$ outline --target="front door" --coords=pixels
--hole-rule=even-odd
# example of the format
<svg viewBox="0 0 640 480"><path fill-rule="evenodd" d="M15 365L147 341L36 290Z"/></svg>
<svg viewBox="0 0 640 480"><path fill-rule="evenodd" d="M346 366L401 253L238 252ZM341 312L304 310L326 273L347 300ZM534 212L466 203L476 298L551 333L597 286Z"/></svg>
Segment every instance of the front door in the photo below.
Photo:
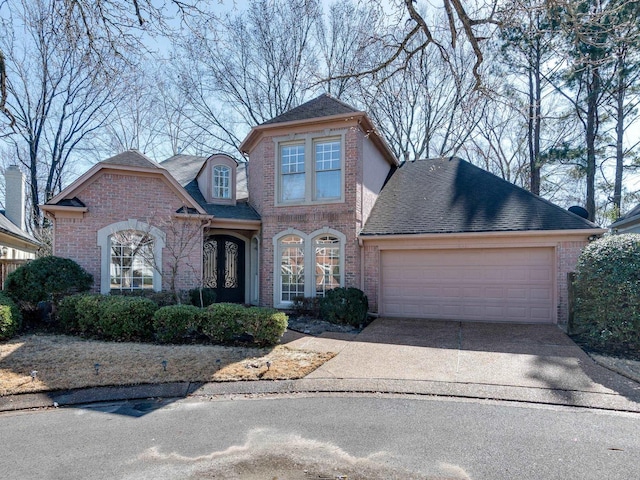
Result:
<svg viewBox="0 0 640 480"><path fill-rule="evenodd" d="M245 299L245 242L237 238L226 235L215 235L207 239L204 244L204 287L215 289L217 302L243 303Z"/></svg>

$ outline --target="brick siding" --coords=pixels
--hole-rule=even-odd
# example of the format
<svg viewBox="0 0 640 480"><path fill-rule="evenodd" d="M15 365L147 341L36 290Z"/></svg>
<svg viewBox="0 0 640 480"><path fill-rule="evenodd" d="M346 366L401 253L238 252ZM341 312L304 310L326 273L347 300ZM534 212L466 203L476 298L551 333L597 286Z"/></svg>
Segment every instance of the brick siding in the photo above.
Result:
<svg viewBox="0 0 640 480"><path fill-rule="evenodd" d="M79 193L78 198L89 208L82 219L66 218L57 218L55 222L54 255L73 259L94 276L94 291L100 291L101 267L101 250L98 245L97 231L114 223L134 219L158 228L166 234L166 244L162 254L164 275L162 281L163 290L169 289L171 267L176 263L175 256L181 256L175 282L177 290L192 288L200 282L202 268L202 235L199 229L199 221L175 220L173 215L184 203L167 184L163 178L132 174L98 173L88 186ZM181 241L178 237L186 235L192 237Z"/></svg>

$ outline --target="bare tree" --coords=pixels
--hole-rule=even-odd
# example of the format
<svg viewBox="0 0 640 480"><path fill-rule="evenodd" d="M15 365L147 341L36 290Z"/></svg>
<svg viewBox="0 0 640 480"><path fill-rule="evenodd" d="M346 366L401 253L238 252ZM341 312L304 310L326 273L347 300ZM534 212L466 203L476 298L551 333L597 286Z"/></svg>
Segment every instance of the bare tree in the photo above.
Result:
<svg viewBox="0 0 640 480"><path fill-rule="evenodd" d="M111 64L110 58L114 56L128 58L128 53L148 49L142 37L174 35L181 27L183 22L203 14L211 0L47 0L50 16L56 19L56 26L52 33L65 38L66 43L73 45L77 42L83 48L87 47L96 61L103 64L101 68L108 71ZM11 55L4 48L0 48L0 112L8 122L4 127L8 126L10 132L15 124L11 107L7 104L9 92L6 87L11 75L7 63ZM20 6L26 6L29 2L25 0L5 0L0 3L0 13L8 12ZM11 23L3 21L0 25L5 28ZM117 72L113 72L113 78L117 78Z"/></svg>
<svg viewBox="0 0 640 480"><path fill-rule="evenodd" d="M249 5L248 10L241 15L229 15L222 20L205 16L192 26L191 33L182 43L174 59L182 93L189 101L193 120L214 139L227 145L227 149L238 146L247 126L259 124L300 104L311 85L316 56L312 38L320 13L318 0L257 0Z"/></svg>
<svg viewBox="0 0 640 480"><path fill-rule="evenodd" d="M357 87L356 80L352 75L357 72L359 67L363 60L363 55L368 55L367 50L370 42L371 32L381 31L386 28L386 19L383 11L370 5L355 4L352 0L339 0L331 5L325 15L325 21L319 21L316 25L316 34L320 61L317 66L318 70L316 75L326 92L338 98L353 92Z"/></svg>
<svg viewBox="0 0 640 480"><path fill-rule="evenodd" d="M10 54L7 63L7 70L10 75L7 83L7 107L11 112L11 119L15 126L16 134L5 139L12 146L13 154L27 172L31 211L31 224L34 228L41 224L42 218L38 205L51 197L62 188L65 173L75 150L101 127L112 110L117 97L116 83L108 81L93 64L86 45L84 50L78 41L73 45L68 44L55 33L57 29L55 23L60 20L52 15L51 5L43 0L35 0L19 5L19 9L12 10L13 34L9 31L2 40L2 49ZM22 36L14 33L18 28L24 28L26 32ZM114 60L110 68L119 68Z"/></svg>
<svg viewBox="0 0 640 480"><path fill-rule="evenodd" d="M417 159L425 157L454 156L468 139L484 111L485 99L474 87L475 81L471 71L467 68L474 55L462 40L455 49L448 47L446 60L438 53L432 50L425 50L414 56L407 64L405 69L392 75L385 75L386 71L380 71L385 81L379 81L373 77L360 78L358 95L365 99L366 107L388 140L395 154L401 159ZM385 53L373 54L380 58Z"/></svg>

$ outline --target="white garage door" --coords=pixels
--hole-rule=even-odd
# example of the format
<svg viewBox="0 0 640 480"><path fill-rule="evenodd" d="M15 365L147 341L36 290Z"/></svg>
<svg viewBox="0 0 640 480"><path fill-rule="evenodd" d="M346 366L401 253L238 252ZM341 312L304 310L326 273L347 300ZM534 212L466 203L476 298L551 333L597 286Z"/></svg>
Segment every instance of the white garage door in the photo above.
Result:
<svg viewBox="0 0 640 480"><path fill-rule="evenodd" d="M504 249L418 250L382 251L381 311L384 316L461 320L550 323L555 321L553 305L554 273L554 248L510 248Z"/></svg>

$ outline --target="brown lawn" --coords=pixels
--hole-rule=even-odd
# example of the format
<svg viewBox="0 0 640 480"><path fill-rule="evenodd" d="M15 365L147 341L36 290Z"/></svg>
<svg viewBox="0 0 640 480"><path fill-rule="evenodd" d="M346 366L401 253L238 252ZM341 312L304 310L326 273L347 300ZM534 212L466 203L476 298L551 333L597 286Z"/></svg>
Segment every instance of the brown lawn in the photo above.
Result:
<svg viewBox="0 0 640 480"><path fill-rule="evenodd" d="M123 385L185 381L194 382L213 382L268 379L272 380L295 379L304 377L336 354L330 353L321 353L279 346L260 349L255 348L200 345L161 345L94 341L59 335L25 335L0 344L0 395L111 385ZM166 360L166 371L162 362Z"/></svg>

